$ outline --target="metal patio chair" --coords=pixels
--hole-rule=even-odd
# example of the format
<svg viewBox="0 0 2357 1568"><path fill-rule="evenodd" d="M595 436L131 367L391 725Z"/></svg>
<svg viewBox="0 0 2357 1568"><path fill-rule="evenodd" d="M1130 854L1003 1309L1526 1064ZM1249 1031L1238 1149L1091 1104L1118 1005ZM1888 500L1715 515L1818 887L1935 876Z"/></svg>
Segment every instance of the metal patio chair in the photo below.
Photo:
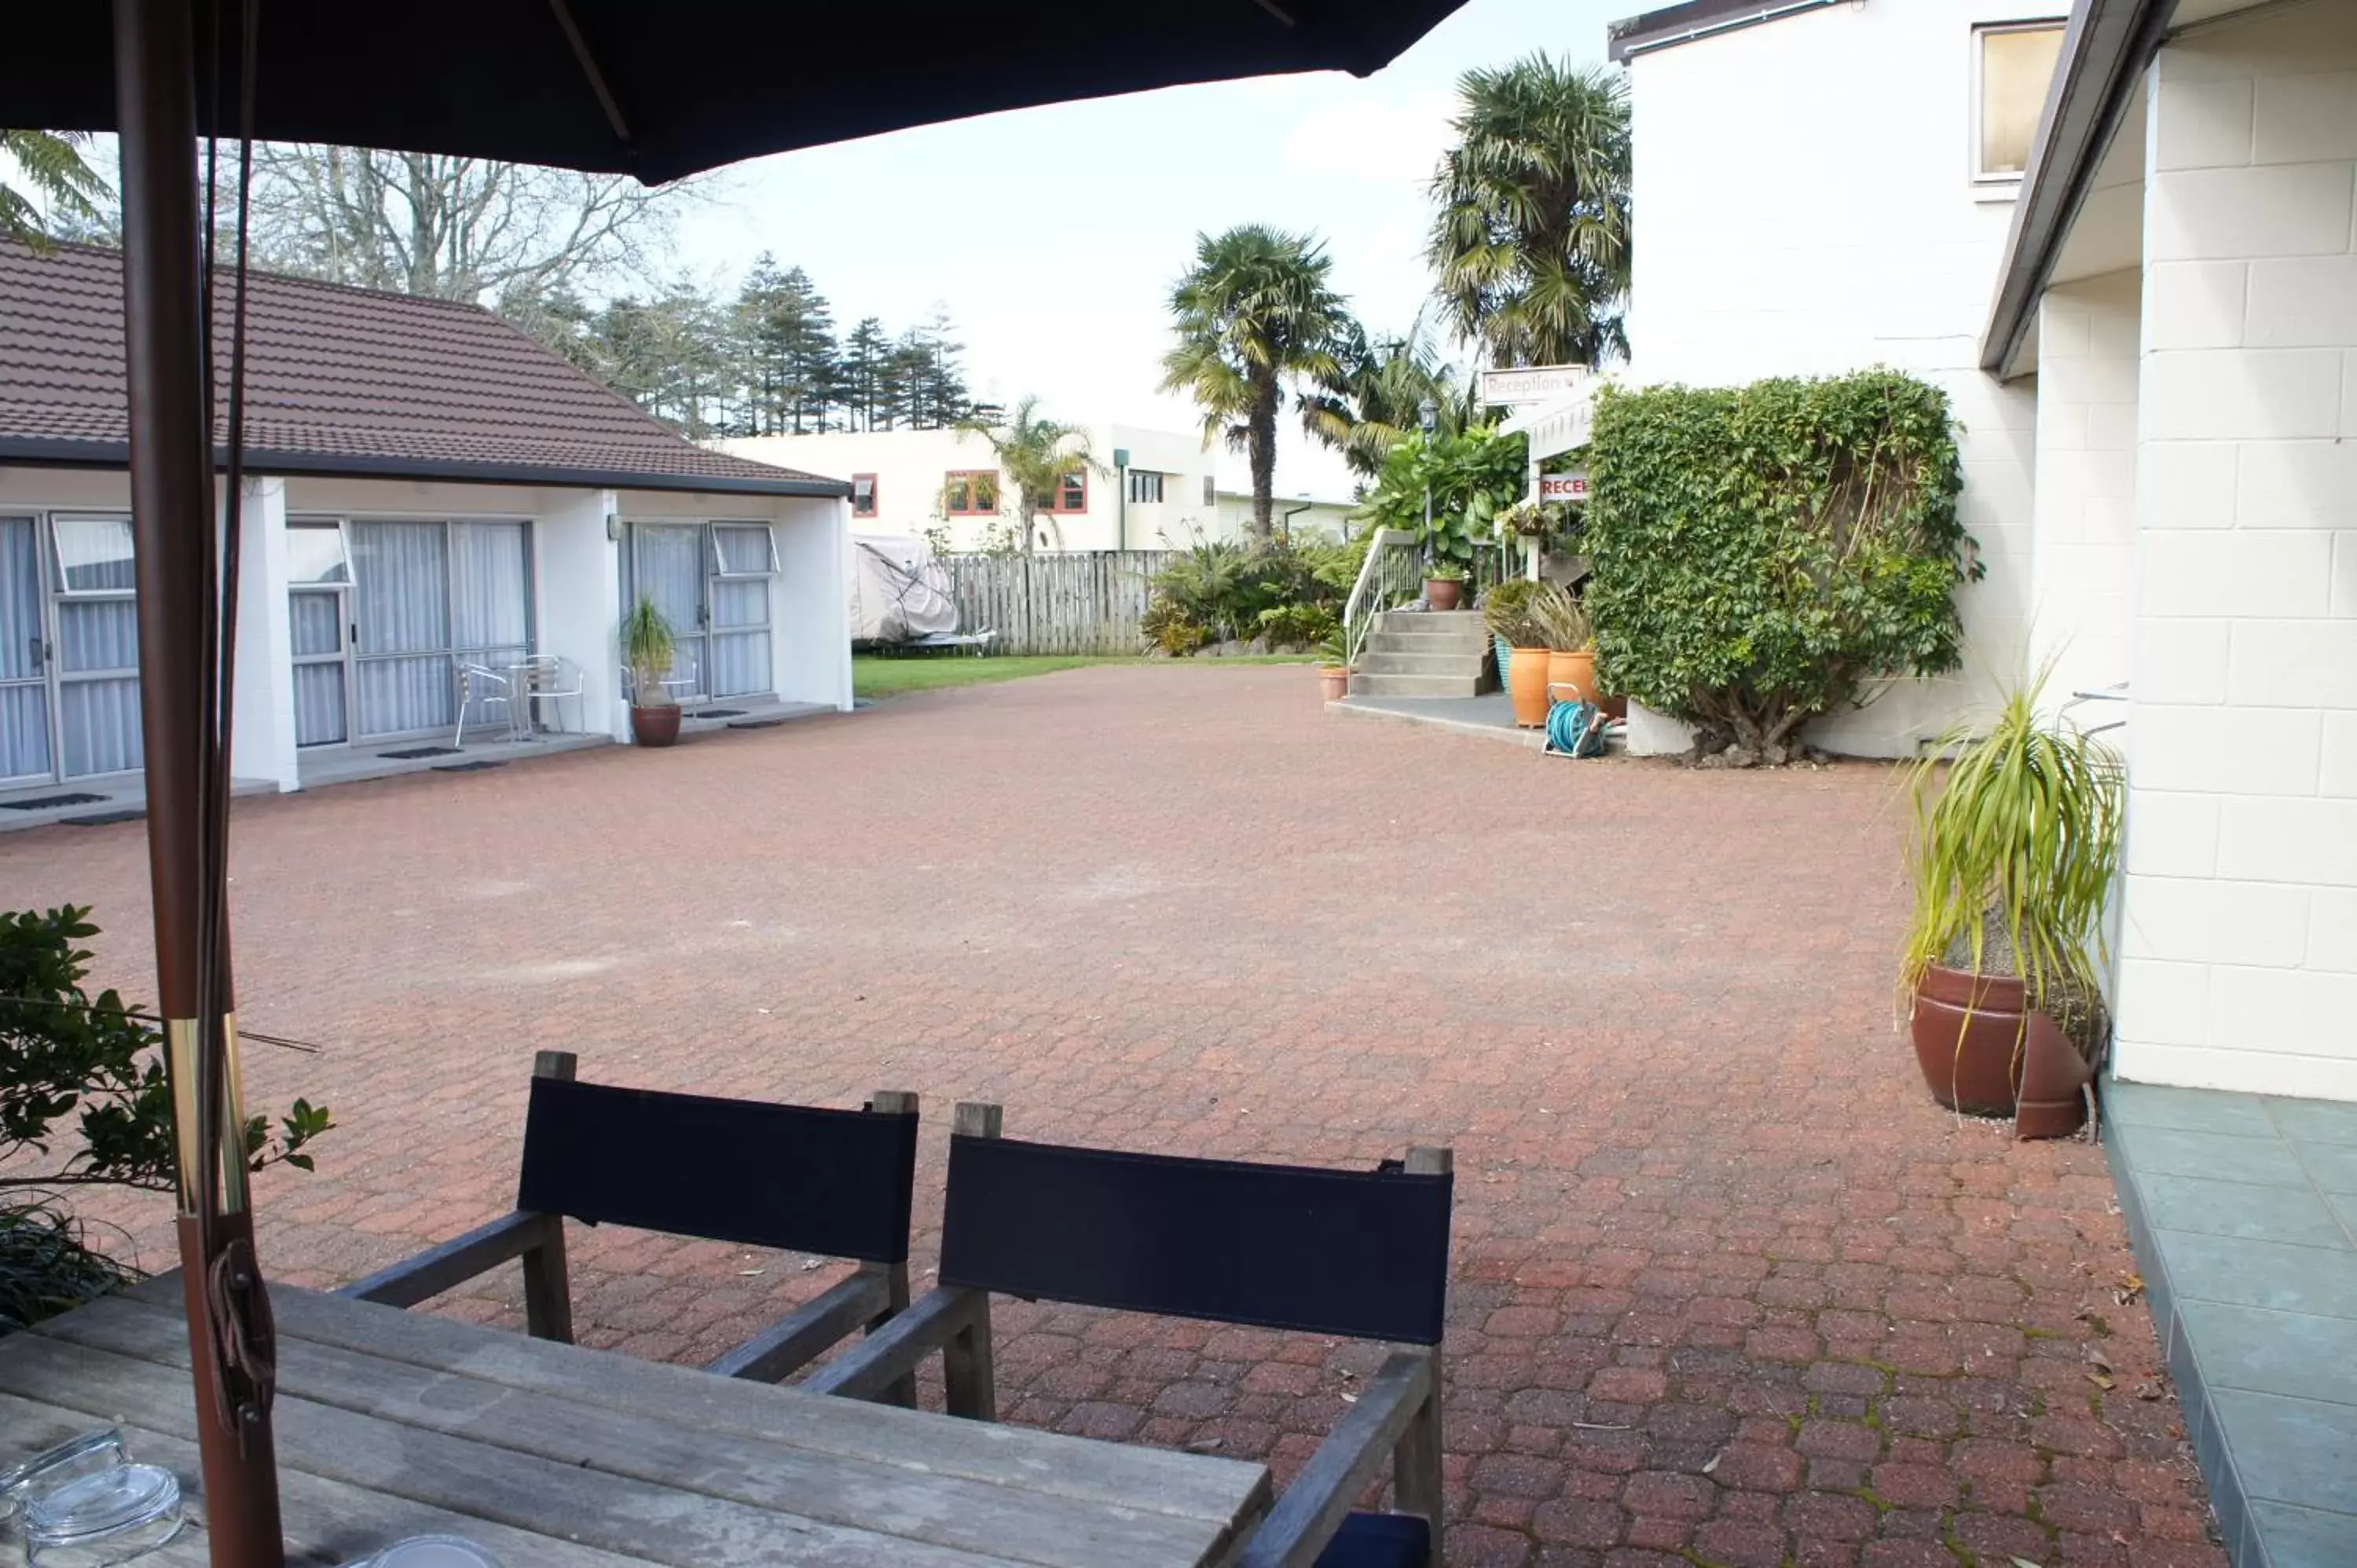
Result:
<svg viewBox="0 0 2357 1568"><path fill-rule="evenodd" d="M516 1210L500 1219L345 1287L339 1294L403 1308L416 1305L512 1259L522 1262L528 1333L536 1337L570 1342L574 1335L563 1222L612 1223L694 1238L857 1260L851 1276L708 1365L711 1372L775 1383L859 1329L872 1332L907 1306L909 1233L919 1109L914 1093L880 1091L863 1111L829 1110L578 1083L572 1053L541 1052L534 1064ZM913 1405L913 1377L870 1396Z"/></svg>
<svg viewBox="0 0 2357 1568"><path fill-rule="evenodd" d="M540 718L542 703L554 703L555 717L553 733L566 733L564 725L564 703L573 701L577 723L586 716L586 682L584 671L576 662L560 654L531 655L515 667L520 687L518 696L525 705L525 727L529 731Z"/></svg>
<svg viewBox="0 0 2357 1568"><path fill-rule="evenodd" d="M810 1378L806 1390L873 1399L897 1388L932 1350L942 1350L950 1413L995 1420L990 1293L1386 1342L1393 1351L1234 1560L1248 1568L1439 1568L1442 1497L1439 1348L1444 1327L1453 1169L1449 1149L1419 1147L1372 1172L1250 1164L1031 1144L999 1138L999 1107L961 1103L951 1144L938 1289ZM1352 1504L1390 1460L1396 1510L1354 1513Z"/></svg>
<svg viewBox="0 0 2357 1568"><path fill-rule="evenodd" d="M457 718L452 744L454 748L462 748L464 732L468 725L470 710L498 708L509 730L508 739L515 739L516 701L514 683L509 676L479 663L467 663L457 666ZM476 721L478 727L490 722L487 714L479 713Z"/></svg>

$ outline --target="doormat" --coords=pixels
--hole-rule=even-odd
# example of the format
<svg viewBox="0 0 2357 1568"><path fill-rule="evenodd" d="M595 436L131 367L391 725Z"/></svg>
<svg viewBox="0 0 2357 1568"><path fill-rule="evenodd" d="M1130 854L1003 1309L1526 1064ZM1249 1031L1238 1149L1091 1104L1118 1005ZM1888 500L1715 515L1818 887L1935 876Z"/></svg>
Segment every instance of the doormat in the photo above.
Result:
<svg viewBox="0 0 2357 1568"><path fill-rule="evenodd" d="M391 759L418 759L434 757L460 755L457 747L433 746L416 747L389 751L378 754L382 757Z"/></svg>
<svg viewBox="0 0 2357 1568"><path fill-rule="evenodd" d="M59 794L0 802L0 808L19 811L34 811L104 802L109 797L100 794L82 792L66 792Z"/></svg>
<svg viewBox="0 0 2357 1568"><path fill-rule="evenodd" d="M720 707L713 707L693 712L692 716L701 719L720 719L742 717L748 710Z"/></svg>
<svg viewBox="0 0 2357 1568"><path fill-rule="evenodd" d="M478 759L466 762L452 764L437 764L432 770L448 773L462 773L496 768L506 765L501 760Z"/></svg>
<svg viewBox="0 0 2357 1568"><path fill-rule="evenodd" d="M142 820L145 814L143 810L132 809L108 812L95 813L61 819L66 825L90 826L111 824Z"/></svg>
<svg viewBox="0 0 2357 1568"><path fill-rule="evenodd" d="M755 730L780 726L787 721L781 717L742 720L730 723L726 727L733 730Z"/></svg>

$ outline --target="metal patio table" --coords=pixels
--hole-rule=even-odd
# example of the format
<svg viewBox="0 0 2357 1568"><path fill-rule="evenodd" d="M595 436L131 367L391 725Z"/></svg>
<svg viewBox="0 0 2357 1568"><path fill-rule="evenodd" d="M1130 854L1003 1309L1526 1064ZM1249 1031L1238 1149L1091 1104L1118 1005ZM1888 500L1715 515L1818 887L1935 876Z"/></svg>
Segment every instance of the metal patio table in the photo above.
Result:
<svg viewBox="0 0 2357 1568"><path fill-rule="evenodd" d="M620 1568L626 1564L932 1568L1200 1568L1224 1561L1269 1508L1272 1482L1260 1464L1086 1440L766 1386L281 1285L273 1292L281 1344L276 1421L289 1563L346 1563L414 1533L464 1534L513 1568ZM120 1424L134 1457L173 1468L201 1520L180 1281L167 1274L0 1340L0 1466L97 1425ZM196 1524L148 1561L165 1568L205 1563L204 1531Z"/></svg>

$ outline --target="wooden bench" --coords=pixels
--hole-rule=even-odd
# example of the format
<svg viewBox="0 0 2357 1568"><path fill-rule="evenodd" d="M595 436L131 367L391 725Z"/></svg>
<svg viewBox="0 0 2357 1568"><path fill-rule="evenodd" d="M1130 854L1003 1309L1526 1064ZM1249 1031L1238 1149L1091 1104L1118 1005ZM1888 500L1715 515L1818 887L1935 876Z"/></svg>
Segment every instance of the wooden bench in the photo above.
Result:
<svg viewBox="0 0 2357 1568"><path fill-rule="evenodd" d="M702 1239L857 1260L851 1276L710 1364L709 1370L731 1377L777 1382L856 1331L872 1332L907 1306L909 1236L918 1115L916 1094L879 1091L863 1111L827 1110L580 1083L573 1053L543 1051L535 1059L516 1209L507 1216L345 1287L339 1294L402 1308L414 1305L513 1259L522 1265L528 1333L535 1337L569 1342L574 1334L563 1222L613 1223ZM913 1404L912 1377L878 1392L894 1403Z"/></svg>

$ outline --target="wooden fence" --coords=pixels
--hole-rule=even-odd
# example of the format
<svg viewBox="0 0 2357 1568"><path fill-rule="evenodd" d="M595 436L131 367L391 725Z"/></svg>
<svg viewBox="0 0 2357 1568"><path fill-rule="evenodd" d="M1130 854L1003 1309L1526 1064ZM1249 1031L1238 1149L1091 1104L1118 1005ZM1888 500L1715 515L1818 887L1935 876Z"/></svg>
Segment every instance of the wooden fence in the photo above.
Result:
<svg viewBox="0 0 2357 1568"><path fill-rule="evenodd" d="M1140 623L1150 600L1149 578L1177 557L1169 551L1063 552L1009 556L957 555L939 558L952 579L962 632L996 631L988 651L1007 654L1136 654L1144 647Z"/></svg>

